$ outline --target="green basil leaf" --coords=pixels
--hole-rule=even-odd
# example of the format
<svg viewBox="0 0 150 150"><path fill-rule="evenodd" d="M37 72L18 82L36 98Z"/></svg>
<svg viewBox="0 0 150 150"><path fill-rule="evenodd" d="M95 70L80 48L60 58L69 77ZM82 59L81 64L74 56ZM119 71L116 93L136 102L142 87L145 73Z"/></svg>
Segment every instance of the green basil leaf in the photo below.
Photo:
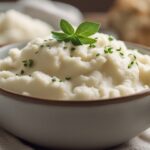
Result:
<svg viewBox="0 0 150 150"><path fill-rule="evenodd" d="M74 45L91 44L95 43L96 41L96 39L90 38L88 37L94 34L99 30L100 26L99 24L90 22L85 22L80 24L76 31L74 29L70 23L65 20L62 19L60 23L60 28L61 28L63 32L52 32L54 38L58 41L63 41L67 42L71 41Z"/></svg>
<svg viewBox="0 0 150 150"><path fill-rule="evenodd" d="M77 36L72 36L70 39L73 44L76 45L82 45L82 44Z"/></svg>
<svg viewBox="0 0 150 150"><path fill-rule="evenodd" d="M75 34L74 33L74 29L70 23L63 19L60 21L60 27L64 33L68 34L69 35Z"/></svg>
<svg viewBox="0 0 150 150"><path fill-rule="evenodd" d="M92 44L96 42L96 39L85 37L79 36L78 38L82 44Z"/></svg>
<svg viewBox="0 0 150 150"><path fill-rule="evenodd" d="M85 36L89 36L94 34L99 31L100 27L100 25L96 23L88 22L83 22L85 23L81 23L77 29L76 32L77 35Z"/></svg>
<svg viewBox="0 0 150 150"><path fill-rule="evenodd" d="M66 33L53 32L52 33L54 38L59 41L62 41L68 38L68 35L64 34Z"/></svg>

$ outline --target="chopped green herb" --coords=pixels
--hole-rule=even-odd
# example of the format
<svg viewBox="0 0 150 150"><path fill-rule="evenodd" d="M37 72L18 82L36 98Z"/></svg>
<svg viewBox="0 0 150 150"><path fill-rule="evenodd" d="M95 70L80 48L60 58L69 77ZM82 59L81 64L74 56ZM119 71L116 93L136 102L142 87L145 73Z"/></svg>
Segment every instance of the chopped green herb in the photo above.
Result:
<svg viewBox="0 0 150 150"><path fill-rule="evenodd" d="M109 54L113 53L112 48L113 47L105 47L104 51L106 54L111 53Z"/></svg>
<svg viewBox="0 0 150 150"><path fill-rule="evenodd" d="M137 64L136 57L135 55L131 54L129 54L129 55L131 59L131 61L128 66L129 70L134 64Z"/></svg>
<svg viewBox="0 0 150 150"><path fill-rule="evenodd" d="M71 80L71 77L67 77L64 79L68 80Z"/></svg>
<svg viewBox="0 0 150 150"><path fill-rule="evenodd" d="M52 82L55 82L57 80L54 78L52 78Z"/></svg>
<svg viewBox="0 0 150 150"><path fill-rule="evenodd" d="M67 49L66 45L65 47L64 45L63 49Z"/></svg>
<svg viewBox="0 0 150 150"><path fill-rule="evenodd" d="M51 47L51 46L47 44L46 47Z"/></svg>
<svg viewBox="0 0 150 150"><path fill-rule="evenodd" d="M133 54L129 54L128 56L132 59L135 60L136 58L137 57Z"/></svg>
<svg viewBox="0 0 150 150"><path fill-rule="evenodd" d="M121 48L120 48L118 49L117 50L117 51L121 51Z"/></svg>
<svg viewBox="0 0 150 150"><path fill-rule="evenodd" d="M100 56L100 53L98 53L97 52L96 57Z"/></svg>
<svg viewBox="0 0 150 150"><path fill-rule="evenodd" d="M40 48L43 48L44 46L45 45L40 45Z"/></svg>
<svg viewBox="0 0 150 150"><path fill-rule="evenodd" d="M62 82L64 81L60 79L59 83L60 82Z"/></svg>
<svg viewBox="0 0 150 150"><path fill-rule="evenodd" d="M34 53L36 54L40 53L39 52L39 50Z"/></svg>
<svg viewBox="0 0 150 150"><path fill-rule="evenodd" d="M73 47L72 46L71 51L74 51L75 49L75 47Z"/></svg>
<svg viewBox="0 0 150 150"><path fill-rule="evenodd" d="M124 56L124 53L122 52L118 53L122 56Z"/></svg>
<svg viewBox="0 0 150 150"><path fill-rule="evenodd" d="M109 41L113 41L114 39L114 37L113 36L109 36L108 39Z"/></svg>
<svg viewBox="0 0 150 150"><path fill-rule="evenodd" d="M131 61L131 62L128 66L128 68L131 68L133 65L135 61Z"/></svg>
<svg viewBox="0 0 150 150"><path fill-rule="evenodd" d="M133 56L135 60L137 58L134 54Z"/></svg>
<svg viewBox="0 0 150 150"><path fill-rule="evenodd" d="M20 73L22 75L26 72L23 70L21 70Z"/></svg>
<svg viewBox="0 0 150 150"><path fill-rule="evenodd" d="M121 47L115 50L118 51L121 56L124 56L124 54Z"/></svg>
<svg viewBox="0 0 150 150"><path fill-rule="evenodd" d="M73 45L75 45L92 44L96 42L96 39L88 37L94 34L99 31L100 25L96 23L90 22L84 22L79 25L76 30L76 32L73 27L70 23L65 20L62 19L60 22L60 27L63 32L52 32L53 36L56 40L61 42L62 41L67 42L71 41Z"/></svg>
<svg viewBox="0 0 150 150"><path fill-rule="evenodd" d="M31 59L27 60L24 60L22 61L24 65L24 67L29 67L29 68L33 67L34 63L35 62Z"/></svg>
<svg viewBox="0 0 150 150"><path fill-rule="evenodd" d="M91 44L90 43L89 48L95 48L97 46L93 44Z"/></svg>

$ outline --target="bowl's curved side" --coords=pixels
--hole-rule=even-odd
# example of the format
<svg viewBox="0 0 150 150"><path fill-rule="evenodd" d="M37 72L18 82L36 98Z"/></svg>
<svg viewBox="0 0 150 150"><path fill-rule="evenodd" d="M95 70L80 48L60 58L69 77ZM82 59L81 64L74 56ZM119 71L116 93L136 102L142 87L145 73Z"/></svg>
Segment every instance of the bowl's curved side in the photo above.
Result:
<svg viewBox="0 0 150 150"><path fill-rule="evenodd" d="M7 45L9 44L5 45L0 45L0 59L1 59L7 56L10 49L13 48L19 48L20 49L24 47L27 43L28 42L24 42L20 43L12 44Z"/></svg>
<svg viewBox="0 0 150 150"><path fill-rule="evenodd" d="M83 148L88 149L99 148L103 148L110 147L122 143L135 136L140 132L149 127L150 123L150 96L145 97L139 99L135 101L128 101L124 103L120 103L105 105L97 105L91 106L89 105L85 107L79 106L74 107L73 105L71 106L47 105L40 103L31 103L23 101L19 101L12 97L12 98L4 95L0 95L0 122L1 126L10 132L19 137L30 142L44 146L48 147L63 148Z"/></svg>
<svg viewBox="0 0 150 150"><path fill-rule="evenodd" d="M125 45L126 44L128 48L133 49L137 49L142 53L143 50L145 54L145 52L150 55L150 47L144 45L136 44L138 43L133 43L125 41Z"/></svg>

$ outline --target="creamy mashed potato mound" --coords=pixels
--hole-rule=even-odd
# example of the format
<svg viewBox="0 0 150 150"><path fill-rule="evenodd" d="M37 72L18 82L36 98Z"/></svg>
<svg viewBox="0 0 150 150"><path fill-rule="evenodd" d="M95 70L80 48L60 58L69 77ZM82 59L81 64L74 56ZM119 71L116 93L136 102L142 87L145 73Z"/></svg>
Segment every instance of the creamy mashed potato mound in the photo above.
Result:
<svg viewBox="0 0 150 150"><path fill-rule="evenodd" d="M150 88L150 56L139 53L137 49L128 49L124 43L104 34L97 33L91 37L97 39L97 42L93 45L85 45L75 46L71 43L59 42L54 39L51 35L45 38L38 38L34 40L29 43L21 50L14 48L9 51L8 57L0 60L0 87L20 94L36 97L49 99L70 100L92 100L97 99L117 97L124 96L136 93L146 89Z"/></svg>
<svg viewBox="0 0 150 150"><path fill-rule="evenodd" d="M49 25L44 22L37 19L34 19L28 16L14 10L10 10L5 13L1 13L0 16L0 45L3 45L11 43L18 42L26 40L30 40L36 37L41 37L48 36L51 29L52 29Z"/></svg>

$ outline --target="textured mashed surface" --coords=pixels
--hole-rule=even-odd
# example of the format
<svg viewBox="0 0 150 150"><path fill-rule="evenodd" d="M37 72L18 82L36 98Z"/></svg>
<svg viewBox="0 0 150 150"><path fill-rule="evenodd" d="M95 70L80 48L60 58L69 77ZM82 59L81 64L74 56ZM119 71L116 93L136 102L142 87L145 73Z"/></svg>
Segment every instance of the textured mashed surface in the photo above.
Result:
<svg viewBox="0 0 150 150"><path fill-rule="evenodd" d="M5 58L0 60L0 87L9 90L22 94L32 96L43 98L51 99L74 100L88 100L106 98L122 96L133 94L141 91L150 87L150 56L141 54L136 50L128 50L124 43L115 39L112 40L108 35L96 33L93 37L97 39L95 46L88 47L90 45L75 46L70 43L58 42L50 36L44 39L38 38L34 40L27 44L28 45L21 50L16 48L9 50L9 56Z"/></svg>
<svg viewBox="0 0 150 150"><path fill-rule="evenodd" d="M32 39L36 37L41 37L49 35L49 33L51 29L51 27L47 24L39 20L31 18L31 17L25 15L18 12L14 10L11 10L5 13L1 13L0 16L0 45L8 44L10 43L19 42L24 40L28 40Z"/></svg>

